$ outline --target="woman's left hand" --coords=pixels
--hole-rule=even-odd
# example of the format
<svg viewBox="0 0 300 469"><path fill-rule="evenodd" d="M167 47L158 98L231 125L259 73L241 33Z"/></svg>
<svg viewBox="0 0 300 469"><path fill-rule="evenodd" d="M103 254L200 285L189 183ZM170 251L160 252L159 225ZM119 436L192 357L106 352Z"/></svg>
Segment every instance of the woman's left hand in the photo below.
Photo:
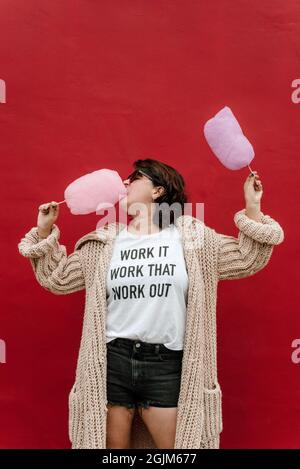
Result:
<svg viewBox="0 0 300 469"><path fill-rule="evenodd" d="M262 197L263 191L262 184L258 174L257 171L253 171L247 178L244 184L244 191L246 206L259 205Z"/></svg>

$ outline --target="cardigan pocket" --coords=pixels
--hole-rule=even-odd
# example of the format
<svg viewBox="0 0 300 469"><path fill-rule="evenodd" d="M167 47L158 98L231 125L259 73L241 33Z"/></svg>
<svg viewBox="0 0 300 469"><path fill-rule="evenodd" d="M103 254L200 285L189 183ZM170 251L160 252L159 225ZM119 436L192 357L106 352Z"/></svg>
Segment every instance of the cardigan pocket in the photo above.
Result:
<svg viewBox="0 0 300 469"><path fill-rule="evenodd" d="M69 434L69 438L71 442L73 447L76 443L76 439L77 439L80 420L80 411L79 398L78 393L76 389L76 384L75 382L69 394L69 400L68 398L69 406L69 422L68 426Z"/></svg>
<svg viewBox="0 0 300 469"><path fill-rule="evenodd" d="M204 409L204 415L203 436L204 440L209 440L216 437L221 433L223 429L222 416L222 392L219 383L216 383L215 387L211 389L204 387L203 391Z"/></svg>

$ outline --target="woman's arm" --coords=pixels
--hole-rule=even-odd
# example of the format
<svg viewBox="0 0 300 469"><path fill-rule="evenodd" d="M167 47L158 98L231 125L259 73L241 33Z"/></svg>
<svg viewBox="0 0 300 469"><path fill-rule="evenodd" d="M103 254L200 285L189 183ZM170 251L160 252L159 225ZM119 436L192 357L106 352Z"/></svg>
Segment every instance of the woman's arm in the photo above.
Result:
<svg viewBox="0 0 300 469"><path fill-rule="evenodd" d="M220 280L244 278L254 274L259 271L268 264L273 251L274 245L280 244L284 239L284 233L282 228L279 223L269 216L261 213L261 222L257 222L246 215L246 208L237 212L234 216L234 221L239 230L238 238L217 233L219 245L218 254L218 277Z"/></svg>
<svg viewBox="0 0 300 469"><path fill-rule="evenodd" d="M20 254L29 259L38 282L42 287L51 292L58 295L62 295L72 293L81 290L85 288L85 281L82 267L80 250L74 252L68 256L64 245L59 244L60 231L57 225L53 224L51 233L44 239L39 236L38 231L38 227L33 227L21 240L18 246Z"/></svg>
<svg viewBox="0 0 300 469"><path fill-rule="evenodd" d="M250 175L247 179L244 185L246 208L237 212L234 217L234 221L239 230L238 238L222 234L217 233L218 239L218 257L217 261L218 269L218 277L220 280L227 279L237 279L246 277L254 274L267 265L272 254L274 245L280 244L284 239L284 232L279 223L269 216L262 213L260 209L260 203L262 195L262 185L257 173L255 177Z"/></svg>

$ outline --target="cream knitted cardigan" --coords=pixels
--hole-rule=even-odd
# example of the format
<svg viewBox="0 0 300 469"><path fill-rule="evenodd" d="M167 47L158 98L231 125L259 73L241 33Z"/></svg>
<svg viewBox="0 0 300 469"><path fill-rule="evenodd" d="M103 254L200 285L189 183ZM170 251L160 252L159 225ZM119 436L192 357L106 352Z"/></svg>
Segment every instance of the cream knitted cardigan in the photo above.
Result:
<svg viewBox="0 0 300 469"><path fill-rule="evenodd" d="M269 261L274 245L280 244L284 238L282 226L268 215L262 214L261 223L246 217L244 208L234 214L234 221L239 230L237 238L219 233L191 215L183 215L177 218L176 225L181 232L189 283L180 393L178 402L175 447L180 449L219 448L220 436L222 429L222 392L218 381L217 368L216 319L217 287L219 280L244 278L260 271ZM68 256L64 245L59 244L60 231L57 225L53 225L51 234L45 239L39 239L37 232L37 227L33 227L18 244L19 252L29 258L37 280L42 287L55 294L62 295L85 289L85 307L82 333L74 383L69 394L69 436L73 448L106 448L106 414L107 410L106 381L106 277L115 237L125 224L114 222L87 234L77 241L74 252ZM131 448L157 448L137 410L133 420Z"/></svg>

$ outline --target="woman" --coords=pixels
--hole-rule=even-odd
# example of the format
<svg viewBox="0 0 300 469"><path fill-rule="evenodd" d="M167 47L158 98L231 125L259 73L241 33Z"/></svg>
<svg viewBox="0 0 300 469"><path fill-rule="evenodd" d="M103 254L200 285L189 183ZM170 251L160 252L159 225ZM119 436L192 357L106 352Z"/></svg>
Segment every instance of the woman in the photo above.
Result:
<svg viewBox="0 0 300 469"><path fill-rule="evenodd" d="M268 263L274 246L284 240L283 230L277 222L260 211L262 184L256 171L249 175L244 184L245 208L236 213L234 219L239 229L238 238L217 233L199 220L189 215L179 215L187 199L182 176L173 168L157 160L147 159L134 162L135 170L124 182L128 190L127 196L119 204L133 217L128 226L116 222L86 235L77 242L73 253L67 257L65 247L59 244L59 229L55 223L60 212L56 202L40 205L37 225L28 232L18 245L20 253L29 258L38 281L45 289L57 294L71 293L85 288L87 292L84 321L75 381L69 396L69 434L74 448L218 448L222 424L221 391L218 381L216 355L216 307L218 280L243 278L255 274Z"/></svg>

